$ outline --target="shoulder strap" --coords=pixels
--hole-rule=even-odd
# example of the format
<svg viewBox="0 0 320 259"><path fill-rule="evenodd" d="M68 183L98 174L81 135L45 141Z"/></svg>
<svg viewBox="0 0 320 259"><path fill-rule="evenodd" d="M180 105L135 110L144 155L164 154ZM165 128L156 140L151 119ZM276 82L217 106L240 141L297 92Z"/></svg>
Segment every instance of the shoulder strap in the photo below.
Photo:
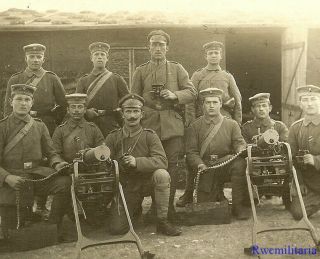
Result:
<svg viewBox="0 0 320 259"><path fill-rule="evenodd" d="M18 144L23 137L25 137L31 128L34 122L34 119L31 117L29 122L18 132L16 136L13 137L9 143L5 146L3 154L4 156L13 148Z"/></svg>
<svg viewBox="0 0 320 259"><path fill-rule="evenodd" d="M201 145L200 152L200 157L202 158L209 145L211 141L217 133L221 126L224 119L224 117L223 116L221 120L216 126L215 124L212 130L211 130L209 134L202 143Z"/></svg>
<svg viewBox="0 0 320 259"><path fill-rule="evenodd" d="M87 105L89 105L89 104L95 96L105 82L107 80L111 77L112 73L111 71L106 71L96 78L89 86L87 92Z"/></svg>
<svg viewBox="0 0 320 259"><path fill-rule="evenodd" d="M37 87L38 84L44 76L48 71L44 70L44 72L40 77L36 77L36 76L31 79L29 83L28 81L29 81L28 79L27 83L32 86Z"/></svg>

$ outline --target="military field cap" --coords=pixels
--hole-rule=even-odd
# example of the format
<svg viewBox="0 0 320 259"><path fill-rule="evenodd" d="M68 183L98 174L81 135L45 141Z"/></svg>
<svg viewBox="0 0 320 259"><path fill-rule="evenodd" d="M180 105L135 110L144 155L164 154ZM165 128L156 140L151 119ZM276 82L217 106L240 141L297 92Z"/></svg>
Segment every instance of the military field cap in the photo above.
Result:
<svg viewBox="0 0 320 259"><path fill-rule="evenodd" d="M69 104L73 103L74 105L74 103L79 104L84 104L86 103L87 95L88 94L75 93L74 94L70 94L65 96L66 100L68 103Z"/></svg>
<svg viewBox="0 0 320 259"><path fill-rule="evenodd" d="M148 34L147 39L148 42L154 42L167 43L168 46L170 42L170 38L169 34L168 34L162 30L155 30L153 31L152 31Z"/></svg>
<svg viewBox="0 0 320 259"><path fill-rule="evenodd" d="M142 108L144 104L144 98L139 95L135 94L128 94L126 95L120 99L119 103L119 107L124 108Z"/></svg>
<svg viewBox="0 0 320 259"><path fill-rule="evenodd" d="M307 95L307 96L311 96L315 95L320 96L320 87L313 85L308 85L304 86L301 86L297 88L297 93L299 97Z"/></svg>
<svg viewBox="0 0 320 259"><path fill-rule="evenodd" d="M216 41L212 41L212 42L205 43L203 46L203 48L205 51L219 49L219 50L223 48L223 43L221 42Z"/></svg>
<svg viewBox="0 0 320 259"><path fill-rule="evenodd" d="M46 47L44 45L36 43L32 43L34 44L30 44L23 47L23 49L26 55L27 54L44 54L46 50Z"/></svg>
<svg viewBox="0 0 320 259"><path fill-rule="evenodd" d="M110 45L106 43L102 42L94 42L89 45L89 50L91 53L92 54L97 51L100 51L108 53L110 48Z"/></svg>
<svg viewBox="0 0 320 259"><path fill-rule="evenodd" d="M258 103L265 102L269 102L270 104L270 93L259 93L249 98L249 100L251 103L251 105L254 105Z"/></svg>
<svg viewBox="0 0 320 259"><path fill-rule="evenodd" d="M203 100L207 97L219 97L221 100L221 98L223 94L223 90L222 90L218 88L206 88L208 89L201 90L199 93L199 97Z"/></svg>
<svg viewBox="0 0 320 259"><path fill-rule="evenodd" d="M13 96L17 94L21 94L26 95L33 97L33 95L36 90L36 88L32 86L25 84L13 84L15 85L11 85L11 96Z"/></svg>

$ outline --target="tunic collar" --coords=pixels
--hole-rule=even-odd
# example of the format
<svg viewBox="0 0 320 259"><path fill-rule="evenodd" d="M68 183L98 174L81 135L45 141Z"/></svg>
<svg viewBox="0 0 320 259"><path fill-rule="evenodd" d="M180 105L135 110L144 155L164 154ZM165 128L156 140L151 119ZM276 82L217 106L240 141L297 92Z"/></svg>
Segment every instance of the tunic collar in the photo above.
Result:
<svg viewBox="0 0 320 259"><path fill-rule="evenodd" d="M28 77L32 77L34 75L38 77L38 78L42 76L44 76L42 75L46 72L42 67L38 70L35 71L31 70L28 66L25 70L25 72Z"/></svg>
<svg viewBox="0 0 320 259"><path fill-rule="evenodd" d="M317 126L320 124L320 116L318 115L319 116L311 117L306 117L303 122L304 126L308 126L311 122L312 123Z"/></svg>
<svg viewBox="0 0 320 259"><path fill-rule="evenodd" d="M263 126L264 127L273 126L274 124L274 120L269 117L262 119L254 118L253 122L256 127L258 128Z"/></svg>
<svg viewBox="0 0 320 259"><path fill-rule="evenodd" d="M71 128L75 128L78 127L83 128L85 124L86 121L83 117L80 121L76 121L71 119L68 120L68 124Z"/></svg>
<svg viewBox="0 0 320 259"><path fill-rule="evenodd" d="M150 64L158 66L166 64L167 60L165 59L159 62L156 62L152 60L150 60Z"/></svg>
<svg viewBox="0 0 320 259"><path fill-rule="evenodd" d="M28 113L24 118L21 118L17 117L13 112L12 115L13 121L17 124L21 122L22 121L26 123L28 123L30 121L31 117Z"/></svg>
<svg viewBox="0 0 320 259"><path fill-rule="evenodd" d="M129 137L133 137L137 135L143 130L141 126L139 127L137 131L130 133L129 129L124 126L122 130L123 136L127 138Z"/></svg>
<svg viewBox="0 0 320 259"><path fill-rule="evenodd" d="M205 68L206 70L218 72L222 70L220 66L221 65L212 66L208 67L210 66L208 64Z"/></svg>
<svg viewBox="0 0 320 259"><path fill-rule="evenodd" d="M105 72L108 70L106 68L102 69L96 69L94 67L91 73L96 76L100 75L100 74Z"/></svg>
<svg viewBox="0 0 320 259"><path fill-rule="evenodd" d="M220 115L214 118L206 118L204 115L204 120L206 124L210 125L211 124L215 124L215 125L219 123L223 118L223 117L220 113Z"/></svg>

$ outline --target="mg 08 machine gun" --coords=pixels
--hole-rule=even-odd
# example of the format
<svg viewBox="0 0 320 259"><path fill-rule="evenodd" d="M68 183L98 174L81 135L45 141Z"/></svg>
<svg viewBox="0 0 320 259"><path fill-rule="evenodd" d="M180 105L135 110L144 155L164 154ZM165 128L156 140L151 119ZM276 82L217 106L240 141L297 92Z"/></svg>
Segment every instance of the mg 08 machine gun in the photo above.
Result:
<svg viewBox="0 0 320 259"><path fill-rule="evenodd" d="M319 246L319 238L311 222L308 220L299 185L296 171L293 165L291 151L289 144L284 142L279 142L279 135L275 129L268 129L265 132L254 137L254 143L247 146L247 165L246 176L250 200L253 216L252 246L244 249L245 253L252 254L252 250L253 246L257 244L257 235L261 233L275 231L298 230L304 230L310 233L316 246ZM296 187L303 215L301 221L296 224L290 226L270 227L258 221L258 219L255 204L257 198L260 204L259 197L264 196L282 196L283 202L287 210L290 206L290 181Z"/></svg>
<svg viewBox="0 0 320 259"><path fill-rule="evenodd" d="M153 258L149 252L143 250L140 239L134 230L132 224L121 185L119 181L119 170L117 161L110 158L110 151L108 147L104 145L102 145L95 148L81 150L78 152L78 156L73 162L73 168L71 192L74 212L78 237L77 245L78 257L80 257L82 251L90 247L109 244L124 243L134 243L138 248L141 258ZM96 240L83 236L79 215L80 210L89 223L104 217L107 206L111 201L113 199L120 201L121 200L124 207L129 226L129 231L127 234L116 239Z"/></svg>

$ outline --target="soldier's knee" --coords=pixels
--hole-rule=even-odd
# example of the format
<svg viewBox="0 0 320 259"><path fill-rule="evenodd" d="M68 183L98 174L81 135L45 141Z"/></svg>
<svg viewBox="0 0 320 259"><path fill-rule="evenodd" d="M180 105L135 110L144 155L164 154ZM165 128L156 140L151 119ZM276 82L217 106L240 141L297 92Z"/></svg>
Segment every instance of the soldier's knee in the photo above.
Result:
<svg viewBox="0 0 320 259"><path fill-rule="evenodd" d="M158 170L154 171L152 178L153 184L156 186L170 186L170 176L168 172L164 169L156 169Z"/></svg>

